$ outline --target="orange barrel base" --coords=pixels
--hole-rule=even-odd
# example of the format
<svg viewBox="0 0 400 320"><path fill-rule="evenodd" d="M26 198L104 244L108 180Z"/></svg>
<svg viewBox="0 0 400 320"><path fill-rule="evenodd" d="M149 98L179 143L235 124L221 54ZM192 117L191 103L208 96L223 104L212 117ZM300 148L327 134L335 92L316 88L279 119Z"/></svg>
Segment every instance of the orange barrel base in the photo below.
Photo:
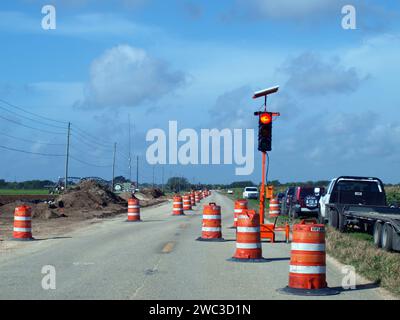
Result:
<svg viewBox="0 0 400 320"><path fill-rule="evenodd" d="M326 281L326 264L325 241L325 226L317 223L315 219L311 220L303 220L298 224L294 225L292 239L288 286L280 290L280 292L296 295L318 296L333 295L338 294L339 291L329 288Z"/></svg>
<svg viewBox="0 0 400 320"><path fill-rule="evenodd" d="M35 239L32 236L32 229L31 225L32 215L32 209L28 206L24 205L15 208L14 215L13 236L13 240L20 241L31 241Z"/></svg>

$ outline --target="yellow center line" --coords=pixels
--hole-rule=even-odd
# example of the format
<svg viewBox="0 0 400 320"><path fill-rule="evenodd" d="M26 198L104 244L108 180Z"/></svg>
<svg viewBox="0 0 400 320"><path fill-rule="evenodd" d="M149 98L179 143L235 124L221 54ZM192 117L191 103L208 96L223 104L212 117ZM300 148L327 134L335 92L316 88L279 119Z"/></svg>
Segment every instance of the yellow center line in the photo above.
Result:
<svg viewBox="0 0 400 320"><path fill-rule="evenodd" d="M173 250L175 246L175 242L171 241L172 242L167 242L164 246L162 250L162 253L169 253L173 251L171 250Z"/></svg>

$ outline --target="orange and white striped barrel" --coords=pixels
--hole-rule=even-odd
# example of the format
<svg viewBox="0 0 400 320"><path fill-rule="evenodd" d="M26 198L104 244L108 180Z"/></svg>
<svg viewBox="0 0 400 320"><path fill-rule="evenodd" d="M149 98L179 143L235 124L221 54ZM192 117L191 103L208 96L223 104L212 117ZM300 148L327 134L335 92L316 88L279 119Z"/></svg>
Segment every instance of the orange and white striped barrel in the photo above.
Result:
<svg viewBox="0 0 400 320"><path fill-rule="evenodd" d="M213 203L209 203L208 205L204 205L203 210L202 232L201 237L196 240L204 241L223 241L222 235L221 218L221 207Z"/></svg>
<svg viewBox="0 0 400 320"><path fill-rule="evenodd" d="M289 272L289 283L287 287L279 290L285 293L304 295L329 295L338 294L339 292L328 287L326 280L326 264L325 241L325 225L317 223L315 219L311 220L303 220L298 224L294 225L292 229L292 233L291 256Z"/></svg>
<svg viewBox="0 0 400 320"><path fill-rule="evenodd" d="M130 198L129 200L128 198L128 213L127 222L136 222L141 221L140 216L140 204L138 199L134 198Z"/></svg>
<svg viewBox="0 0 400 320"><path fill-rule="evenodd" d="M196 205L195 199L195 195L194 192L192 192L190 193L190 197L191 205L192 207Z"/></svg>
<svg viewBox="0 0 400 320"><path fill-rule="evenodd" d="M243 210L246 210L248 207L248 201L244 199L239 199L235 201L234 208L234 222L233 227L237 227L237 219L238 215L242 214Z"/></svg>
<svg viewBox="0 0 400 320"><path fill-rule="evenodd" d="M271 218L275 218L279 216L280 214L280 209L279 202L277 198L271 198L269 204L269 217Z"/></svg>
<svg viewBox="0 0 400 320"><path fill-rule="evenodd" d="M182 197L179 195L177 195L173 197L173 210L172 214L175 215L183 215L183 204Z"/></svg>
<svg viewBox="0 0 400 320"><path fill-rule="evenodd" d="M32 211L31 207L24 205L23 206L19 206L15 208L14 215L13 238L13 239L18 240L24 240L26 241L33 240L32 233L32 224L31 226L32 218Z"/></svg>
<svg viewBox="0 0 400 320"><path fill-rule="evenodd" d="M260 233L260 226L259 215L253 210L249 210L245 209L240 215L238 215L236 234L236 252L231 260L236 261L241 261L245 260L251 262L261 262L265 261L262 256L262 251Z"/></svg>
<svg viewBox="0 0 400 320"><path fill-rule="evenodd" d="M187 195L184 195L182 199L183 199L183 210L186 211L192 210L191 205L191 197L188 193Z"/></svg>
<svg viewBox="0 0 400 320"><path fill-rule="evenodd" d="M200 197L198 192L195 192L195 203L199 203L200 201Z"/></svg>

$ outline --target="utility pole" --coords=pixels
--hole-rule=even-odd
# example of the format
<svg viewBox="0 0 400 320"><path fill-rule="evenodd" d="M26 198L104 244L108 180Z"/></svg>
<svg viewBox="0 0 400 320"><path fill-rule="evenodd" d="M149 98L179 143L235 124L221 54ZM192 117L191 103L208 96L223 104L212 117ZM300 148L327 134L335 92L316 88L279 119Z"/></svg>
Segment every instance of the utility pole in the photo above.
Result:
<svg viewBox="0 0 400 320"><path fill-rule="evenodd" d="M129 153L129 181L132 182L132 170L131 159L132 161L131 154L131 129L130 118L130 114L128 114L128 128L129 140L128 138L129 143L128 147Z"/></svg>
<svg viewBox="0 0 400 320"><path fill-rule="evenodd" d="M113 159L112 174L112 191L114 191L114 187L115 171L115 167L116 157L116 153L117 143L114 143Z"/></svg>
<svg viewBox="0 0 400 320"><path fill-rule="evenodd" d="M137 161L136 166L136 180L137 188L139 188L139 156L137 156L136 161L137 159L136 163Z"/></svg>
<svg viewBox="0 0 400 320"><path fill-rule="evenodd" d="M162 168L162 192L164 192L164 165Z"/></svg>
<svg viewBox="0 0 400 320"><path fill-rule="evenodd" d="M155 168L153 164L152 173L152 185L154 190L155 184L155 173L154 175L155 171Z"/></svg>
<svg viewBox="0 0 400 320"><path fill-rule="evenodd" d="M70 137L71 124L69 121L68 123L67 138L66 151L66 155L65 172L65 176L64 189L66 192L68 185L68 178L69 160L69 155Z"/></svg>

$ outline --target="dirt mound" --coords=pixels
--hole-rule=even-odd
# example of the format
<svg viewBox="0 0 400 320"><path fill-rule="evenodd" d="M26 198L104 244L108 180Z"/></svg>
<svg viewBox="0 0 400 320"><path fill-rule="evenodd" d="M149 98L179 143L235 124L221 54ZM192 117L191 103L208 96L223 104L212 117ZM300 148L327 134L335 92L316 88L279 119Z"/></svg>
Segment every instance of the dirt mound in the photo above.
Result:
<svg viewBox="0 0 400 320"><path fill-rule="evenodd" d="M67 210L71 208L76 209L90 209L97 210L102 209L113 204L120 204L125 201L110 191L104 186L94 181L84 181L75 188L70 190L66 193L61 195L57 198L55 202L58 207L63 207Z"/></svg>
<svg viewBox="0 0 400 320"><path fill-rule="evenodd" d="M150 198L154 199L159 198L165 195L164 194L159 188L144 188L139 192Z"/></svg>
<svg viewBox="0 0 400 320"><path fill-rule="evenodd" d="M54 218L63 217L64 215L56 209L47 203L40 203L36 204L19 201L9 203L0 207L0 217L5 218L14 218L14 212L15 208L19 206L26 205L32 208L32 218L50 219Z"/></svg>

